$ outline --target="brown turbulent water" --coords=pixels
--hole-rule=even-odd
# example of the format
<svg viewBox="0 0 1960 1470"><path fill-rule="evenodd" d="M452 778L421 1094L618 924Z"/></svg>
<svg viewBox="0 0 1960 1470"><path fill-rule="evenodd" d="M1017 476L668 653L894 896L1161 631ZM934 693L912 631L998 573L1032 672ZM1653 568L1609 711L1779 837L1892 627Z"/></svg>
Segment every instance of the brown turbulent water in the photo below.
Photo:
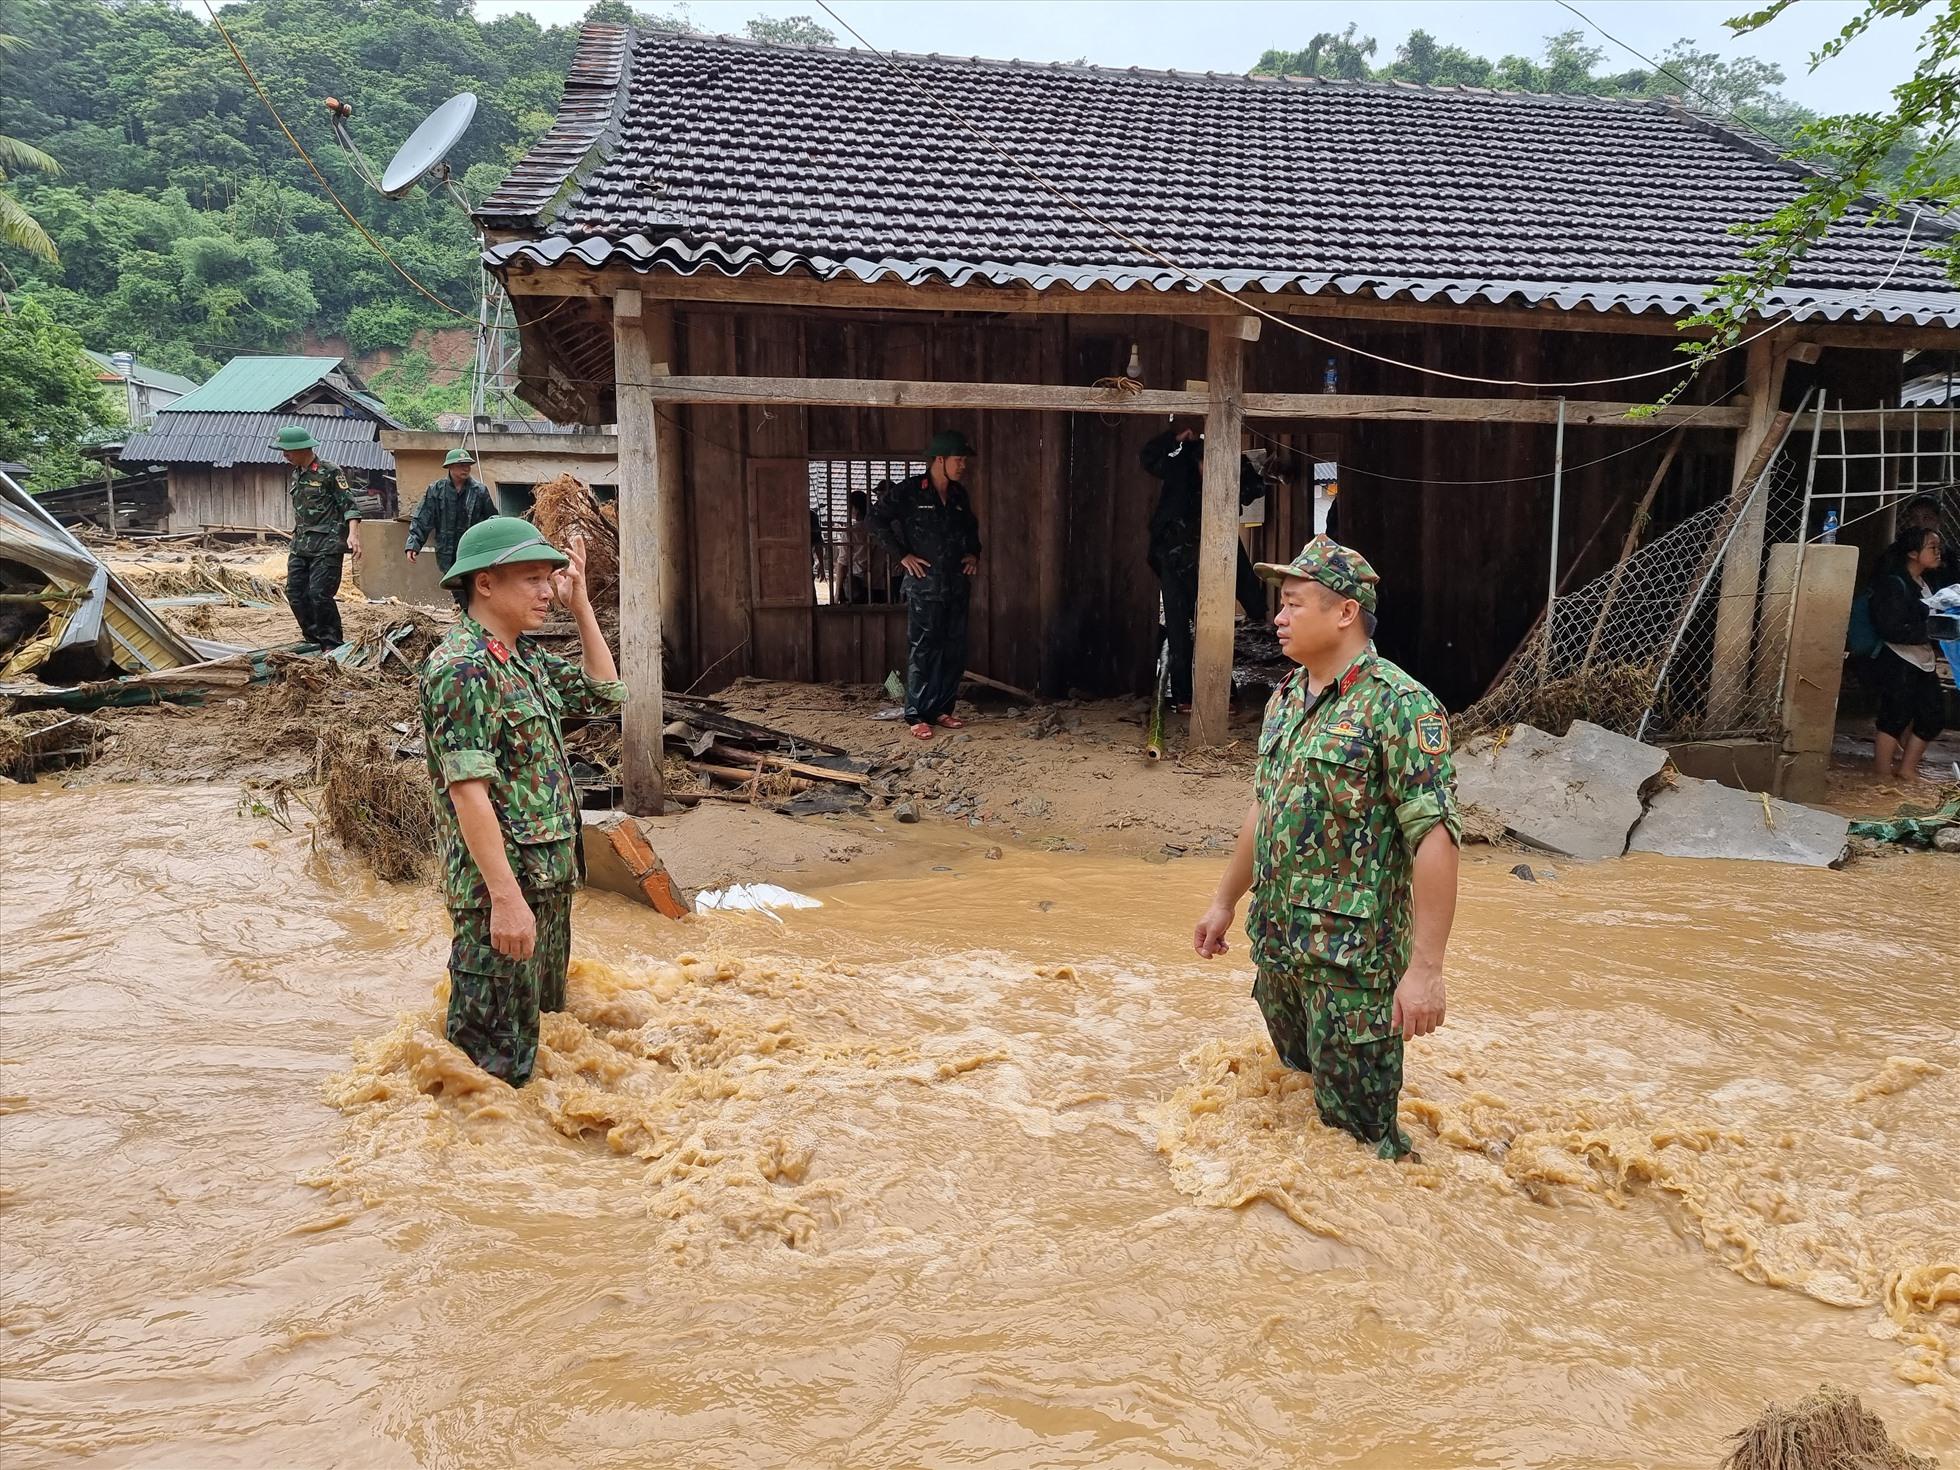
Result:
<svg viewBox="0 0 1960 1470"><path fill-rule="evenodd" d="M907 844L910 868L855 869L784 925L733 914L677 929L608 897L582 898L571 1014L548 1018L539 1082L519 1094L487 1081L438 1040L443 917L429 890L380 888L209 789L2 794L5 1379L0 1390L7 1466L1265 1465L1482 1466L1706 1465L1767 1400L1835 1381L1859 1393L1915 1449L1960 1448L1960 1067L1951 948L1937 937L1959 907L1950 859L1902 858L1835 873L1629 860L1526 886L1489 858L1468 866L1446 1031L1414 1049L1404 1112L1424 1162L1391 1167L1313 1124L1308 1093L1274 1068L1236 965L1199 965L1184 945L1217 868Z"/></svg>

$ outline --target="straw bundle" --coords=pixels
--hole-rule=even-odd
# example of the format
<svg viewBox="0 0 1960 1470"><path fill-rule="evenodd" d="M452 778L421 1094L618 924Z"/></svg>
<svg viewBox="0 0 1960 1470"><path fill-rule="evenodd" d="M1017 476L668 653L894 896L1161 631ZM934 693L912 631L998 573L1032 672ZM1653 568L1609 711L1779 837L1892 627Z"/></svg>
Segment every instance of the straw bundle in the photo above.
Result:
<svg viewBox="0 0 1960 1470"><path fill-rule="evenodd" d="M535 487L531 519L552 543L567 548L573 539L582 539L585 545L587 585L596 607L616 603L619 574L619 537L615 511L599 501L586 483L568 473Z"/></svg>

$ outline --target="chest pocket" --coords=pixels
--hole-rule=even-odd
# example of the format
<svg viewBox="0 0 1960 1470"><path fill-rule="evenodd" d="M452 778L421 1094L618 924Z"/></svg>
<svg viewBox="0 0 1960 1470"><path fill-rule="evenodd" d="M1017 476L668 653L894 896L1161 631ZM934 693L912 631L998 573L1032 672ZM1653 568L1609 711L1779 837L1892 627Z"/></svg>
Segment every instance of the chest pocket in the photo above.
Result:
<svg viewBox="0 0 1960 1470"><path fill-rule="evenodd" d="M505 788L503 810L505 825L512 840L520 845L559 841L576 835L577 811L570 771L558 740L558 696L548 688L540 693L529 690L503 707L503 735L500 765Z"/></svg>
<svg viewBox="0 0 1960 1470"><path fill-rule="evenodd" d="M1374 851L1372 803L1378 799L1375 778L1377 751L1367 736L1318 731L1306 741L1294 774L1299 783L1300 798L1310 808L1300 841L1311 851L1303 853L1292 901L1299 906L1354 919L1375 919L1381 910L1377 884L1380 856Z"/></svg>

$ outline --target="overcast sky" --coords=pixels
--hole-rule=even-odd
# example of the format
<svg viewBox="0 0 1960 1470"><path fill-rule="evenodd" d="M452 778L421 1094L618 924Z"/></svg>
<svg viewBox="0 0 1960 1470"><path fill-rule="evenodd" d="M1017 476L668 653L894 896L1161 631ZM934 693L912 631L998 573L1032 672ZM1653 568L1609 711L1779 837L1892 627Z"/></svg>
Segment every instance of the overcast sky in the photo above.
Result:
<svg viewBox="0 0 1960 1470"><path fill-rule="evenodd" d="M1048 61L1086 59L1099 65L1246 72L1267 47L1302 48L1318 30L1342 30L1350 19L1380 42L1375 64L1387 63L1406 33L1416 28L1494 59L1510 52L1538 56L1544 37L1584 23L1552 0L1091 0L829 0L870 43L884 49ZM1886 21L1814 76L1808 70L1809 55L1863 7L1855 0L1803 0L1764 30L1737 41L1722 26L1726 18L1758 7L1752 0L1572 0L1586 17L1636 50L1654 57L1682 36L1722 55L1753 55L1781 66L1788 77L1784 92L1824 112L1885 109L1891 88L1911 75L1917 42L1937 8L1929 6L1916 21ZM692 0L684 9L697 29L738 35L753 16L808 14L854 44L811 0ZM480 17L525 9L544 23L576 21L588 0L480 0ZM1619 71L1642 63L1594 31L1592 41L1606 52L1604 67Z"/></svg>

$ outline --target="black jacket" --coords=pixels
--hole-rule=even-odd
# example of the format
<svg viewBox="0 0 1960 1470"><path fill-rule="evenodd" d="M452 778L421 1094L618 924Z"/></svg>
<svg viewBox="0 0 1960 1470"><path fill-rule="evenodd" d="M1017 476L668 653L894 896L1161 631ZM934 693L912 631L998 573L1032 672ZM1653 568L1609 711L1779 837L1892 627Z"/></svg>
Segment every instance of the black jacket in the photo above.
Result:
<svg viewBox="0 0 1960 1470"><path fill-rule="evenodd" d="M1905 573L1893 569L1879 573L1869 589L1869 606L1874 627L1884 642L1908 646L1926 645L1930 642L1927 626L1928 611L1917 588Z"/></svg>
<svg viewBox="0 0 1960 1470"><path fill-rule="evenodd" d="M1162 481L1162 488L1149 524L1149 550L1154 561L1184 553L1194 558L1199 544L1202 507L1202 440L1178 441L1175 430L1168 430L1147 442L1139 453L1142 469ZM1249 459L1240 457L1240 506L1252 503L1266 493L1266 485Z"/></svg>
<svg viewBox="0 0 1960 1470"><path fill-rule="evenodd" d="M877 499L871 515L871 531L895 562L909 555L917 555L932 565L924 579L908 579L926 592L964 591L971 582L961 568L964 556L979 556L982 548L978 523L963 484L951 481L943 504L928 475L922 474L892 483Z"/></svg>

